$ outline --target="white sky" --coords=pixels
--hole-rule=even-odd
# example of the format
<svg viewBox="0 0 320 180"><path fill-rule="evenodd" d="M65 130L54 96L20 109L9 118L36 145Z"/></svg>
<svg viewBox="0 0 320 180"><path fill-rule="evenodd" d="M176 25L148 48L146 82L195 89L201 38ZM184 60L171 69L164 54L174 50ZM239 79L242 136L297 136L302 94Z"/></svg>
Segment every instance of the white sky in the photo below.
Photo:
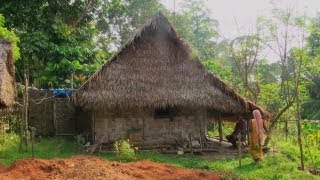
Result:
<svg viewBox="0 0 320 180"><path fill-rule="evenodd" d="M206 4L207 8L211 11L211 17L219 21L219 28L221 36L227 38L232 38L251 31L255 26L255 21L257 17L262 15L266 16L270 15L273 6L271 5L272 0L206 0ZM289 3L289 5L294 7L298 14L303 15L305 12L307 16L315 16L318 11L320 11L320 0L274 0L272 1L280 5L280 7L287 7ZM168 9L173 10L174 0L160 0ZM176 0L176 12L180 9L182 0ZM235 22L235 18L237 22L240 29L240 35Z"/></svg>
<svg viewBox="0 0 320 180"><path fill-rule="evenodd" d="M206 7L211 11L210 16L214 19L218 20L219 24L219 35L222 37L219 39L232 39L239 36L243 35L247 35L254 32L257 17L262 16L267 17L271 15L274 4L278 7L285 9L289 7L294 9L296 15L306 15L312 17L316 15L320 10L320 0L205 0ZM278 56L269 49L265 49L261 56L262 57L268 59L269 62L274 62L278 60ZM160 0L167 8L173 11L174 4L174 0ZM182 0L176 0L175 10L180 12ZM290 45L293 46L298 44L294 42Z"/></svg>

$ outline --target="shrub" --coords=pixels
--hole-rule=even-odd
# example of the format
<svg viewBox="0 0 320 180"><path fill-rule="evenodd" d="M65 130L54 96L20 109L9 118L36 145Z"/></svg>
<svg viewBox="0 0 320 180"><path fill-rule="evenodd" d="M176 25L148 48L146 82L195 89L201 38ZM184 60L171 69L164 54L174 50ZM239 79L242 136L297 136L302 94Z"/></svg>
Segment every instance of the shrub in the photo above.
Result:
<svg viewBox="0 0 320 180"><path fill-rule="evenodd" d="M129 140L118 140L120 141L116 141L114 145L114 148L118 157L121 159L126 160L133 160L135 158L135 154L134 150L131 146L129 142Z"/></svg>
<svg viewBox="0 0 320 180"><path fill-rule="evenodd" d="M84 136L82 134L78 134L80 135L75 136L75 140L77 145L81 146L85 145L86 142Z"/></svg>

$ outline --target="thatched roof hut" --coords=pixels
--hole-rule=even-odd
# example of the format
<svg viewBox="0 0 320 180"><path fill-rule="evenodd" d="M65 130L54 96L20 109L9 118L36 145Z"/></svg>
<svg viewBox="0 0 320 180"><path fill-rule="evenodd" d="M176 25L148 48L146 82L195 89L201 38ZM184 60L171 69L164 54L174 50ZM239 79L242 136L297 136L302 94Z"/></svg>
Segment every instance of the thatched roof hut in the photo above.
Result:
<svg viewBox="0 0 320 180"><path fill-rule="evenodd" d="M11 107L13 105L15 94L14 71L13 61L12 54L12 46L10 42L2 39L0 39L0 109Z"/></svg>
<svg viewBox="0 0 320 180"><path fill-rule="evenodd" d="M116 108L149 107L172 107L176 106L185 107L192 107L212 109L225 113L238 114L245 113L257 108L254 104L250 104L228 85L215 75L207 71L200 61L198 57L192 55L192 49L178 36L166 17L161 13L157 13L154 17L144 24L128 43L93 75L88 80L74 95L74 100L76 104L86 109Z"/></svg>

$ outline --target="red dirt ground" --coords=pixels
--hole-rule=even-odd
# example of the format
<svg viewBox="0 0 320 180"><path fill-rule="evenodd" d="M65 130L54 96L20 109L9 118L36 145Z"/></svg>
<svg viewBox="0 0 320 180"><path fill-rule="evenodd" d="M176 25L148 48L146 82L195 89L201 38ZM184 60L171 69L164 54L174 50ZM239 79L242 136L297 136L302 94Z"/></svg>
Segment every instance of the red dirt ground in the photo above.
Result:
<svg viewBox="0 0 320 180"><path fill-rule="evenodd" d="M0 180L27 179L37 180L48 179L72 179L76 180L97 179L171 179L220 179L219 174L211 172L184 169L170 165L161 163L157 163L147 160L137 161L139 162L126 163L112 162L101 159L97 157L87 156L77 156L67 159L56 159L52 160L34 159L30 159L16 160L11 166L7 167L0 166Z"/></svg>

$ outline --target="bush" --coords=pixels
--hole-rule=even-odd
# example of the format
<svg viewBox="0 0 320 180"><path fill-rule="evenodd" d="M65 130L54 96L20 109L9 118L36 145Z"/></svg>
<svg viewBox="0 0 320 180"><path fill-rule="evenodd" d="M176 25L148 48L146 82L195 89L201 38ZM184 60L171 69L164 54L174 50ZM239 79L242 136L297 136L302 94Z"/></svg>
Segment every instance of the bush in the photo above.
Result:
<svg viewBox="0 0 320 180"><path fill-rule="evenodd" d="M131 146L129 142L129 140L118 140L120 141L116 141L114 145L114 148L118 157L121 159L126 160L131 160L135 159L135 154L134 150Z"/></svg>

